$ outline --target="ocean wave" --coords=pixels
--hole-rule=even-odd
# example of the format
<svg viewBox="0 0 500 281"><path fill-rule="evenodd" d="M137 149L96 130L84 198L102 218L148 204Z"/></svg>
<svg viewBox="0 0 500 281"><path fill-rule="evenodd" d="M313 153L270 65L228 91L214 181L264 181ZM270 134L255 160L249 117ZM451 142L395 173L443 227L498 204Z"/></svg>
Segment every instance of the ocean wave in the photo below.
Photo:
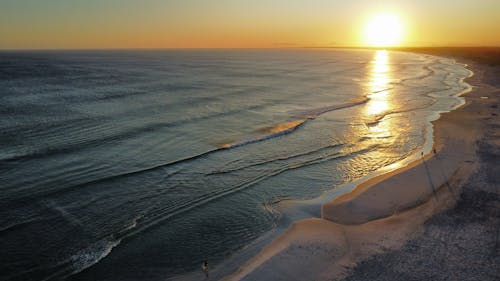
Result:
<svg viewBox="0 0 500 281"><path fill-rule="evenodd" d="M438 63L435 60L428 65L423 66L423 69L427 72L421 75L404 78L400 80L400 83L403 83L407 81L414 80L422 80L429 77L433 76L435 73L435 71L431 68L433 64L434 65Z"/></svg>
<svg viewBox="0 0 500 281"><path fill-rule="evenodd" d="M258 142L288 134L294 131L305 123L309 119L299 119L301 120L290 121L292 122L281 123L274 126L262 128L259 131L266 133L249 139L233 142L222 144L220 148L228 149L237 147L253 143Z"/></svg>
<svg viewBox="0 0 500 281"><path fill-rule="evenodd" d="M431 106L437 102L437 99L431 96L432 93L442 91L440 90L431 90L422 94L422 96L427 96L430 100L429 102L420 106L413 107L404 109L394 110L388 110L373 116L372 120L365 122L365 125L369 126L373 126L377 125L381 121L388 116L395 114L403 113L408 112L425 109Z"/></svg>
<svg viewBox="0 0 500 281"><path fill-rule="evenodd" d="M345 103L339 104L323 107L313 109L299 110L295 110L288 112L294 116L300 116L305 117L309 119L312 119L317 117L322 114L332 111L350 107L355 106L366 103L369 99L367 96L356 99L354 99L350 101Z"/></svg>
<svg viewBox="0 0 500 281"><path fill-rule="evenodd" d="M114 240L107 238L106 239L100 240L77 252L69 257L49 265L42 265L17 272L9 276L3 276L8 280L34 280L34 278L41 281L60 280L64 280L70 276L78 273L94 265L110 254L113 249L121 243L121 240Z"/></svg>
<svg viewBox="0 0 500 281"><path fill-rule="evenodd" d="M106 127L100 128L103 120L98 121L97 118L81 119L83 121L87 121L92 123L85 124L87 130L99 130L102 134L97 137L89 138L89 133L81 136L82 127L77 126L69 121L61 122L56 122L35 127L31 125L26 125L22 128L4 128L9 134L6 133L2 136L12 142L27 143L31 142L40 145L37 140L43 137L47 138L46 143L51 145L34 148L34 145L15 146L9 151L0 151L0 164L18 161L70 153L111 143L115 143L126 140L148 133L154 132L204 120L205 121L211 119L239 113L246 111L261 109L269 105L267 104L261 104L228 111L211 113L207 115L185 118L173 121L152 122L152 123L134 127L125 128L122 130L115 130L110 127ZM56 133L52 134L48 134L48 132L60 130L62 129L66 130L65 138L61 142L61 135ZM112 122L111 118L104 121ZM94 131L90 135L97 135Z"/></svg>
<svg viewBox="0 0 500 281"><path fill-rule="evenodd" d="M16 187L16 189L11 192L0 193L0 199L9 200L6 204L10 208L15 208L19 205L24 205L26 201L41 199L56 195L60 195L85 186L112 181L144 173L153 171L167 167L196 160L207 156L211 154L224 149L225 148L218 148L211 150L169 162L136 170L128 171L90 180L76 184L67 186L63 188L33 190L29 188L22 188Z"/></svg>
<svg viewBox="0 0 500 281"><path fill-rule="evenodd" d="M114 248L118 246L131 230L137 227L138 221L142 219L144 215L138 215L132 219L132 220L125 228L118 232L110 235L107 237L97 241L82 249L73 254L70 258L60 262L54 267L63 265L62 268L43 280L63 279L83 271L84 270L95 265L110 254Z"/></svg>
<svg viewBox="0 0 500 281"><path fill-rule="evenodd" d="M130 171L88 181L74 185L68 186L63 189L47 190L36 192L29 190L28 196L18 196L18 200L10 200L9 205L15 205L17 201L24 202L30 198L40 198L64 193L88 185L111 181L144 173L167 167L200 159L225 149L231 149L281 136L292 132L305 123L309 119L302 119L289 122L278 124L274 126L261 128L259 131L266 133L250 139L223 144L218 148L169 162L133 171ZM23 190L17 190L17 194L24 193Z"/></svg>
<svg viewBox="0 0 500 281"><path fill-rule="evenodd" d="M354 99L348 102L329 106L312 109L302 110L294 110L289 112L292 116L299 117L300 119L288 122L277 124L273 126L266 127L259 129L259 131L265 133L249 139L232 142L222 144L221 147L227 149L262 141L291 133L306 123L309 119L313 119L322 114L332 111L350 107L359 105L367 102L369 98L365 96L357 99Z"/></svg>
<svg viewBox="0 0 500 281"><path fill-rule="evenodd" d="M255 163L247 165L244 165L241 167L234 168L221 170L215 170L207 174L208 176L213 175L220 174L224 174L238 171L246 169L253 167L260 166L280 161L284 161L288 160L302 157L327 150L337 148L343 145L342 143L338 143L340 144L336 144L324 146L317 149L311 150L303 153L293 154L293 155L274 158L270 160L264 161L262 161Z"/></svg>
<svg viewBox="0 0 500 281"><path fill-rule="evenodd" d="M340 152L336 152L329 155L319 157L279 168L273 171L267 171L252 178L241 181L238 185L232 186L228 189L219 190L208 194L204 194L196 198L177 202L172 206L168 206L153 213L146 215L140 219L140 224L131 229L120 234L120 238L123 239L134 236L146 230L161 224L170 219L179 215L200 207L204 205L249 188L265 180L291 170L294 170L309 166L316 165L329 161L341 159L346 157L363 153L378 146L379 145L373 145L363 149L345 154Z"/></svg>
<svg viewBox="0 0 500 281"><path fill-rule="evenodd" d="M122 178L140 174L175 165L188 162L202 158L225 149L232 149L246 145L282 136L293 132L305 124L308 120L313 119L320 115L330 111L341 109L366 103L369 99L368 97L363 97L346 103L324 107L314 109L291 112L293 114L302 116L302 119L292 121L278 124L273 126L265 127L259 129L260 134L252 138L223 144L218 148L180 159L146 168L130 171L88 181L71 186L68 186L63 189L47 190L37 192L29 191L28 197L20 196L19 200L23 201L29 198L37 198L60 194L88 185L116 180ZM44 153L55 153L68 152L74 149L81 149L81 147L68 147L66 148L60 148L55 151L48 150ZM128 137L138 132L129 132L124 136L119 137ZM92 140L91 143L95 145L103 139L98 140ZM152 128L141 128L142 129L138 130L142 132ZM11 200L9 204L15 204L15 200ZM17 190L18 194L24 192L21 190ZM117 136L110 136L110 139L114 139Z"/></svg>
<svg viewBox="0 0 500 281"><path fill-rule="evenodd" d="M84 270L94 265L107 256L111 253L112 249L120 244L121 240L110 240L106 239L97 242L86 248L78 252L70 258L72 265L74 269L71 275L75 274Z"/></svg>
<svg viewBox="0 0 500 281"><path fill-rule="evenodd" d="M18 231L18 230L31 224L37 222L45 221L49 221L54 218L50 216L49 217L39 218L38 217L32 218L22 221L17 221L13 223L7 225L0 228L0 235L5 235L11 232Z"/></svg>

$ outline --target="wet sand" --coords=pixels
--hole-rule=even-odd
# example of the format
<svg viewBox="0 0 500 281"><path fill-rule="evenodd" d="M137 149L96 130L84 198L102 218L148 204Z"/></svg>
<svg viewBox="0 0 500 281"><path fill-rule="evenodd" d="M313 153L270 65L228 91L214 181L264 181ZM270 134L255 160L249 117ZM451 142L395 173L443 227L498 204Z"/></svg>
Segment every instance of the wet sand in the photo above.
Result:
<svg viewBox="0 0 500 281"><path fill-rule="evenodd" d="M499 190L500 182L500 126L498 104L500 89L498 49L452 49L412 49L418 51L444 56L452 56L460 62L469 64L475 75L466 81L474 87L472 92L466 95L466 106L444 115L434 123L435 153L433 152L403 168L365 182L349 193L323 205L322 218L298 221L235 273L226 279L233 280L414 280L498 280L500 267L498 249L500 214Z"/></svg>

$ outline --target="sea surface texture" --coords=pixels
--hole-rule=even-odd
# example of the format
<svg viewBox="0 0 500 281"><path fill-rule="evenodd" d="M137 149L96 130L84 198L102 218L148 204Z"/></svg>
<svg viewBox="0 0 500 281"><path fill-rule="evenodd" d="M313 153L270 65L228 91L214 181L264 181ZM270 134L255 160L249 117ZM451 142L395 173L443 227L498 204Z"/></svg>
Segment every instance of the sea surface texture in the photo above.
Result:
<svg viewBox="0 0 500 281"><path fill-rule="evenodd" d="M379 50L201 50L0 52L0 280L161 280L194 270L207 258L214 266L276 226L281 216L273 204L286 199L309 199L420 152L431 127L429 122L437 113L451 110L464 102L456 96L470 87L462 81L470 72L453 61L430 56Z"/></svg>

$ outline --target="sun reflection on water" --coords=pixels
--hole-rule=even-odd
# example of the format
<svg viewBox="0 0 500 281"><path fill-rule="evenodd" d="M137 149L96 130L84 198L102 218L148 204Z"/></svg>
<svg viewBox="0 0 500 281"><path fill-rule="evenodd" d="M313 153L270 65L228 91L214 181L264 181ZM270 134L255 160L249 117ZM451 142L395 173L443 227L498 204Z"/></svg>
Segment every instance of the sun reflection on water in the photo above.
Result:
<svg viewBox="0 0 500 281"><path fill-rule="evenodd" d="M394 133L391 127L391 121L382 118L394 108L391 99L391 68L389 62L389 53L385 50L377 50L372 61L371 62L369 76L368 78L369 84L368 83L370 93L369 96L370 100L365 107L364 113L368 121L368 133L371 138L379 143L383 138L385 142L390 142Z"/></svg>
<svg viewBox="0 0 500 281"><path fill-rule="evenodd" d="M372 116L378 116L383 114L391 109L389 93L390 86L391 72L388 55L386 50L377 50L375 54L374 58L371 63L370 75L369 80L369 89L371 94L369 95L370 101L367 106L366 113Z"/></svg>

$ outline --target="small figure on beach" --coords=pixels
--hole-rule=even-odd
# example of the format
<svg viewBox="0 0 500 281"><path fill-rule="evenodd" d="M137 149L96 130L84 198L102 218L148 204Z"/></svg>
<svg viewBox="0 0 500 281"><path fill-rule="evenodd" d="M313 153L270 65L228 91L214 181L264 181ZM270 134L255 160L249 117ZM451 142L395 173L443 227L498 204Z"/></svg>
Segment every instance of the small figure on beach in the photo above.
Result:
<svg viewBox="0 0 500 281"><path fill-rule="evenodd" d="M437 153L435 147L433 150L434 155L435 154Z"/></svg>
<svg viewBox="0 0 500 281"><path fill-rule="evenodd" d="M201 267L207 279L209 277L208 273L209 269L208 265L208 261L205 260L202 265Z"/></svg>

